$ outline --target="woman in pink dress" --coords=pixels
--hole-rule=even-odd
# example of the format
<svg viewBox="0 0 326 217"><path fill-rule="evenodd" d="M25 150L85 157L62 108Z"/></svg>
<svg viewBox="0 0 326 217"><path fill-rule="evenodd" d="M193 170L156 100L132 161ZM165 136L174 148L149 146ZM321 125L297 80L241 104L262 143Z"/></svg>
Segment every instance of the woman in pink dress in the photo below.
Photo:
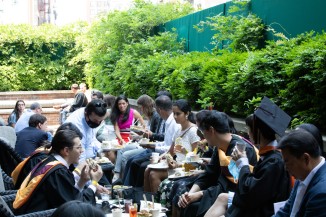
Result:
<svg viewBox="0 0 326 217"><path fill-rule="evenodd" d="M133 123L138 122L145 130L145 125L144 121L142 117L138 111L131 108L128 99L123 95L119 95L121 96L118 96L112 109L111 120L111 121L114 125L115 132L118 140L119 140L120 144L123 145L131 139L129 139L130 133L130 128Z"/></svg>

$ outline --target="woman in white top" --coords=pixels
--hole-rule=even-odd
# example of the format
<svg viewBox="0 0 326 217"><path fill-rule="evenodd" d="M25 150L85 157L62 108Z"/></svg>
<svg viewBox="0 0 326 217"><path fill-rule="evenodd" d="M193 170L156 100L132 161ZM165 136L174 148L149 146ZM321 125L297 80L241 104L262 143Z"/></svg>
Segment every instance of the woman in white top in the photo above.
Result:
<svg viewBox="0 0 326 217"><path fill-rule="evenodd" d="M153 169L147 168L144 175L144 191L156 193L161 182L168 177L168 174L172 174L174 171L174 169L182 165L182 161L184 160L187 153L194 151L194 150L200 142L200 139L197 134L197 128L194 122L195 122L193 113L191 112L191 108L186 100L181 99L176 101L173 105L173 109L174 117L177 123L181 125L181 128L176 132L171 145L169 152L172 156L176 156L176 160L177 161L173 160L167 164L169 164L169 169Z"/></svg>

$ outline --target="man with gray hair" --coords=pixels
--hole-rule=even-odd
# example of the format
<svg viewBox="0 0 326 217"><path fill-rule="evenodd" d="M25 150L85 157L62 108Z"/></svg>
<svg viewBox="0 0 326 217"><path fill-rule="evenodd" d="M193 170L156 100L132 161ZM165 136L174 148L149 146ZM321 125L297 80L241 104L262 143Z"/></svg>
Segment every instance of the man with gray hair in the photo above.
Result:
<svg viewBox="0 0 326 217"><path fill-rule="evenodd" d="M35 102L31 104L30 109L29 109L20 117L15 126L15 130L16 134L20 131L29 126L29 121L30 117L34 114L41 114L42 112L42 106L37 102Z"/></svg>

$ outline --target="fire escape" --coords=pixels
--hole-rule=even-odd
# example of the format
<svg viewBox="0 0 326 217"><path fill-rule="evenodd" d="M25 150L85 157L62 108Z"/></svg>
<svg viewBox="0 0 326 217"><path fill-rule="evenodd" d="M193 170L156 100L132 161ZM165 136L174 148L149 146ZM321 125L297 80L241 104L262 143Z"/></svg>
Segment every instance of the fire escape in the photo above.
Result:
<svg viewBox="0 0 326 217"><path fill-rule="evenodd" d="M38 6L38 25L40 25L44 23L51 23L51 0L38 0L37 4Z"/></svg>

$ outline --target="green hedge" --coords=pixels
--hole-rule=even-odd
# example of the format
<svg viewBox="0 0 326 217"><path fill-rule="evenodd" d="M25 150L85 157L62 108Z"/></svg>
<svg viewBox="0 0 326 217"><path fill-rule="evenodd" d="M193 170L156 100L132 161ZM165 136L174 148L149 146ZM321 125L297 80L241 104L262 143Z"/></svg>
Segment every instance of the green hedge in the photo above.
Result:
<svg viewBox="0 0 326 217"><path fill-rule="evenodd" d="M34 27L27 25L0 25L0 72L1 82L0 91L27 90L39 90L66 89L70 86L72 82L79 82L85 78L82 72L86 62L84 61L72 61L79 51L76 47L75 37L80 34L85 26L84 24L78 24L61 28L49 25Z"/></svg>
<svg viewBox="0 0 326 217"><path fill-rule="evenodd" d="M170 91L175 98L184 98L189 100L195 109L206 108L211 102L215 108L233 115L244 117L253 111L262 96L270 97L296 120L315 123L320 127L326 129L325 119L326 115L326 102L322 100L326 93L326 34L315 35L308 33L292 39L274 42L269 42L266 48L260 50L245 52L236 51L232 52L226 51L219 55L206 52L176 53L156 53L145 58L123 59L118 63L119 79L125 81L124 86L120 88L128 95L136 97L144 93L154 96L157 90L166 89ZM116 82L114 91L119 91L118 85L124 82ZM293 125L299 122L294 120ZM132 60L137 62L129 64ZM110 82L115 83L116 80Z"/></svg>
<svg viewBox="0 0 326 217"><path fill-rule="evenodd" d="M175 99L184 98L190 101L194 109L206 108L210 105L217 109L232 115L243 117L253 112L263 96L267 96L272 99L294 118L293 125L303 121L313 123L326 131L326 102L322 99L326 94L326 34L307 33L289 40L276 33L280 40L267 42L266 46L260 50L258 45L263 33L260 20L250 14L243 20L233 17L225 19L210 19L213 28L221 28L228 23L233 22L230 28L240 24L246 28L236 27L248 33L239 35L232 31L227 31L219 40L227 41L228 49L212 52L184 52L184 42L178 41L175 32L168 32L154 35L153 27L170 19L188 14L192 10L188 6L171 4L155 6L138 0L135 7L128 11L110 13L91 26L79 25L61 28L46 26L36 28L28 26L0 26L0 74L2 83L0 90L32 90L65 89L73 82L78 82L85 79L91 87L116 95L123 93L132 98L136 98L142 94L146 93L154 97L159 89L168 89ZM257 30L258 34L250 34ZM213 22L220 22L217 26ZM248 34L255 38L250 38Z"/></svg>
<svg viewBox="0 0 326 217"><path fill-rule="evenodd" d="M128 74L135 71L129 70L124 73L119 68L126 66L127 70L131 64L134 68L139 58L143 58L156 52L165 52L166 49L173 50L176 45L172 44L168 41L165 41L173 47L169 48L161 44L164 40L157 44L157 49L153 46L147 46L146 43L151 43L152 37L154 37L154 30L159 24L187 15L193 10L190 4L169 3L165 4L153 4L141 0L137 0L132 8L127 11L115 11L104 16L96 22L94 22L81 43L85 51L79 55L86 59L88 63L85 68L88 83L92 86L102 90L111 92L113 90L113 94L119 94L125 92L133 96L133 92L136 86L129 81L133 80L134 74ZM129 50L131 52L136 51L140 55L139 57L132 53L128 54ZM116 91L116 86L120 87L121 91ZM160 50L161 45L163 50Z"/></svg>

